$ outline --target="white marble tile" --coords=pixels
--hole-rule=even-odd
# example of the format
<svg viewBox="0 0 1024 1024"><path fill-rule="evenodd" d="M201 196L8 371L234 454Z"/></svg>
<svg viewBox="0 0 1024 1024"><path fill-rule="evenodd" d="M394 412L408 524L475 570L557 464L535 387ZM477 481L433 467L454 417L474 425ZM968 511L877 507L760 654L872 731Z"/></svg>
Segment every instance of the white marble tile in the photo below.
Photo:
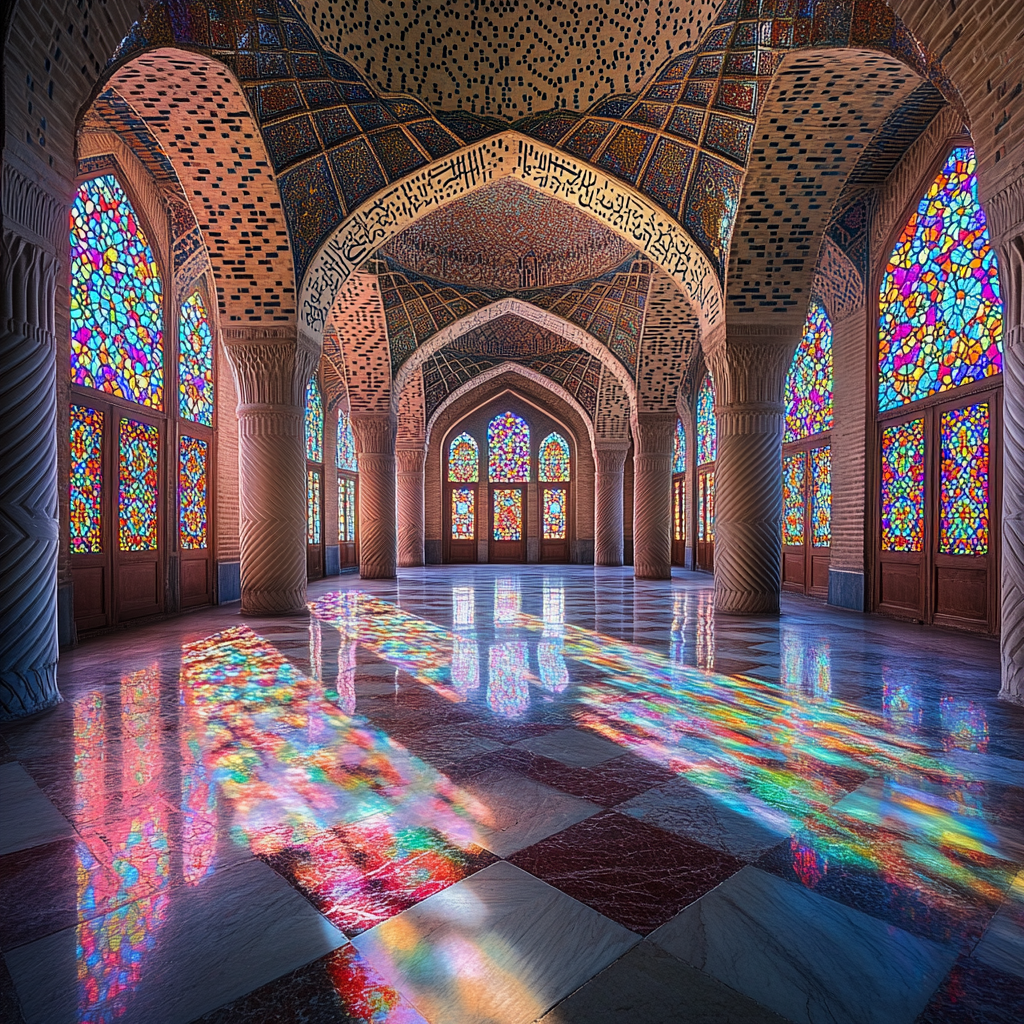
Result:
<svg viewBox="0 0 1024 1024"><path fill-rule="evenodd" d="M529 1024L641 940L637 935L513 865L500 861L357 937L353 943L391 985L401 991L432 1024Z"/></svg>
<svg viewBox="0 0 1024 1024"><path fill-rule="evenodd" d="M591 767L621 755L625 752L623 748L586 730L570 728L527 738L513 745L535 754L553 759L574 767Z"/></svg>
<svg viewBox="0 0 1024 1024"><path fill-rule="evenodd" d="M250 860L236 868L213 874L197 886L179 886L157 896L128 905L78 928L69 928L5 953L5 959L20 998L26 1024L68 1024L83 1020L116 1020L121 1024L183 1024L343 945L347 939L281 877L260 861ZM95 1003L84 1002L87 987L78 976L77 950L80 940L99 949L88 977L102 994L116 993ZM124 989L117 994L119 973Z"/></svg>
<svg viewBox="0 0 1024 1024"><path fill-rule="evenodd" d="M747 866L657 930L648 938L669 952L798 1024L912 1024L956 958L956 950L921 938L752 867Z"/></svg>
<svg viewBox="0 0 1024 1024"><path fill-rule="evenodd" d="M1024 870L1017 875L1006 900L994 916L972 954L974 958L1005 973L1024 978Z"/></svg>
<svg viewBox="0 0 1024 1024"><path fill-rule="evenodd" d="M506 857L598 812L600 807L519 775L497 770L488 770L468 780L460 780L459 785L476 800L467 823L468 833L459 836L460 841L469 840L501 857Z"/></svg>
<svg viewBox="0 0 1024 1024"><path fill-rule="evenodd" d="M37 846L57 840L75 836L73 827L38 786L22 765L16 762L0 765L0 855Z"/></svg>
<svg viewBox="0 0 1024 1024"><path fill-rule="evenodd" d="M646 822L751 862L795 831L799 825L797 820L753 796L737 790L707 792L691 785L684 778L678 778L658 788L641 794L616 808Z"/></svg>

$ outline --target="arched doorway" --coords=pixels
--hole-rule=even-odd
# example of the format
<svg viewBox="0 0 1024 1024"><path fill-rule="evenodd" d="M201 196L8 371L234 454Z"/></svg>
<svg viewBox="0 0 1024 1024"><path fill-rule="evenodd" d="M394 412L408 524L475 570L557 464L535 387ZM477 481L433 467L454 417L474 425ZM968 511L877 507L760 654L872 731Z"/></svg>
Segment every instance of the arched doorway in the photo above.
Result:
<svg viewBox="0 0 1024 1024"><path fill-rule="evenodd" d="M574 519L571 513L575 481L576 443L571 431L539 410L507 395L472 412L449 429L442 445L444 552L445 561L505 563L530 562L569 562Z"/></svg>
<svg viewBox="0 0 1024 1024"><path fill-rule="evenodd" d="M687 453L685 427L681 419L677 418L673 446L672 478L673 482L672 507L672 565L685 566L687 511L686 465Z"/></svg>
<svg viewBox="0 0 1024 1024"><path fill-rule="evenodd" d="M707 371L698 390L696 404L697 460L697 534L695 548L697 569L713 572L714 564L715 508L715 464L717 452L717 422L715 412L715 394L713 376Z"/></svg>
<svg viewBox="0 0 1024 1024"><path fill-rule="evenodd" d="M308 382L305 395L305 408L304 427L307 464L307 578L319 580L324 574L323 498L324 467L323 462L324 407L318 376L314 373Z"/></svg>
<svg viewBox="0 0 1024 1024"><path fill-rule="evenodd" d="M336 464L338 473L338 535L340 568L350 568L358 565L358 465L355 441L350 419L344 412L339 412L337 430Z"/></svg>

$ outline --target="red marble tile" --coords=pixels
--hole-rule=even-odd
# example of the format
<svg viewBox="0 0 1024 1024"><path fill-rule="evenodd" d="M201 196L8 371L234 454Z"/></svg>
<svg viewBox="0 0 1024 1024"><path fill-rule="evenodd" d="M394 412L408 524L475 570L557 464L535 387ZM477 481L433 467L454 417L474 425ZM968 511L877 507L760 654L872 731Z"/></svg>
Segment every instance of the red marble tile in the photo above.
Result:
<svg viewBox="0 0 1024 1024"><path fill-rule="evenodd" d="M511 862L634 931L646 935L743 867L742 861L613 811L604 811L509 857Z"/></svg>
<svg viewBox="0 0 1024 1024"><path fill-rule="evenodd" d="M917 1017L917 1024L1019 1024L1024 1018L1024 979L1003 972L967 957L963 957L955 963L942 985L936 990L924 1011Z"/></svg>
<svg viewBox="0 0 1024 1024"><path fill-rule="evenodd" d="M606 807L612 807L657 786L667 783L675 777L675 773L669 769L630 753L591 767L579 767L569 766L555 760L524 752L526 756L517 769L535 780Z"/></svg>
<svg viewBox="0 0 1024 1024"><path fill-rule="evenodd" d="M261 857L312 902L331 922L351 937L401 912L499 859L492 854L472 845L463 850L452 845L434 829L423 827L393 828L384 816L378 815L356 823L319 833L304 843Z"/></svg>

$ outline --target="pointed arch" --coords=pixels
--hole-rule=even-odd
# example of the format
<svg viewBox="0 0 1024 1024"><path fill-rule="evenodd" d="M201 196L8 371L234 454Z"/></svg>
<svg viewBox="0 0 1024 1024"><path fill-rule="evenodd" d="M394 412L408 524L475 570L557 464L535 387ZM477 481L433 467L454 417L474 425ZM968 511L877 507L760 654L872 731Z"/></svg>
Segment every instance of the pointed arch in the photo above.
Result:
<svg viewBox="0 0 1024 1024"><path fill-rule="evenodd" d="M698 466L714 462L717 455L717 421L715 411L715 389L714 382L710 369L705 374L697 393L696 402L697 458L696 462Z"/></svg>
<svg viewBox="0 0 1024 1024"><path fill-rule="evenodd" d="M785 419L784 442L793 442L831 429L833 424L833 383L832 328L831 320L823 305L815 298L810 304L800 342L796 349L785 383Z"/></svg>
<svg viewBox="0 0 1024 1024"><path fill-rule="evenodd" d="M324 409L322 395L317 374L315 372L309 379L305 390L304 413L304 432L306 457L309 461L323 463L323 455Z"/></svg>

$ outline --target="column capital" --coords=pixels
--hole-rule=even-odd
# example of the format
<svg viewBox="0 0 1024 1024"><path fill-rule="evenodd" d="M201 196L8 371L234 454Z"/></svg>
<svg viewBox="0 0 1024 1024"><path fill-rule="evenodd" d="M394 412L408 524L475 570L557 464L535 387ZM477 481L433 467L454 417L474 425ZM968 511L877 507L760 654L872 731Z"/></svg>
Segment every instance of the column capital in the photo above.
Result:
<svg viewBox="0 0 1024 1024"><path fill-rule="evenodd" d="M360 456L365 455L382 454L394 456L397 431L397 418L392 412L375 412L353 411L349 417L356 443L357 452Z"/></svg>
<svg viewBox="0 0 1024 1024"><path fill-rule="evenodd" d="M403 448L396 450L397 469L400 474L409 473L423 473L426 451L421 448Z"/></svg>
<svg viewBox="0 0 1024 1024"><path fill-rule="evenodd" d="M677 416L673 413L639 413L634 414L631 422L637 455L671 455Z"/></svg>
<svg viewBox="0 0 1024 1024"><path fill-rule="evenodd" d="M714 378L716 414L729 406L774 405L782 403L786 376L802 332L803 323L760 324L742 323L727 325L727 329L706 340L703 345L705 357Z"/></svg>
<svg viewBox="0 0 1024 1024"><path fill-rule="evenodd" d="M227 326L221 329L221 337L233 371L239 397L239 406L259 405L301 407L304 403L306 385L321 355L307 336L293 325L278 325Z"/></svg>
<svg viewBox="0 0 1024 1024"><path fill-rule="evenodd" d="M595 449L595 460L597 473L615 473L622 474L629 447L628 441L614 444L600 444Z"/></svg>

